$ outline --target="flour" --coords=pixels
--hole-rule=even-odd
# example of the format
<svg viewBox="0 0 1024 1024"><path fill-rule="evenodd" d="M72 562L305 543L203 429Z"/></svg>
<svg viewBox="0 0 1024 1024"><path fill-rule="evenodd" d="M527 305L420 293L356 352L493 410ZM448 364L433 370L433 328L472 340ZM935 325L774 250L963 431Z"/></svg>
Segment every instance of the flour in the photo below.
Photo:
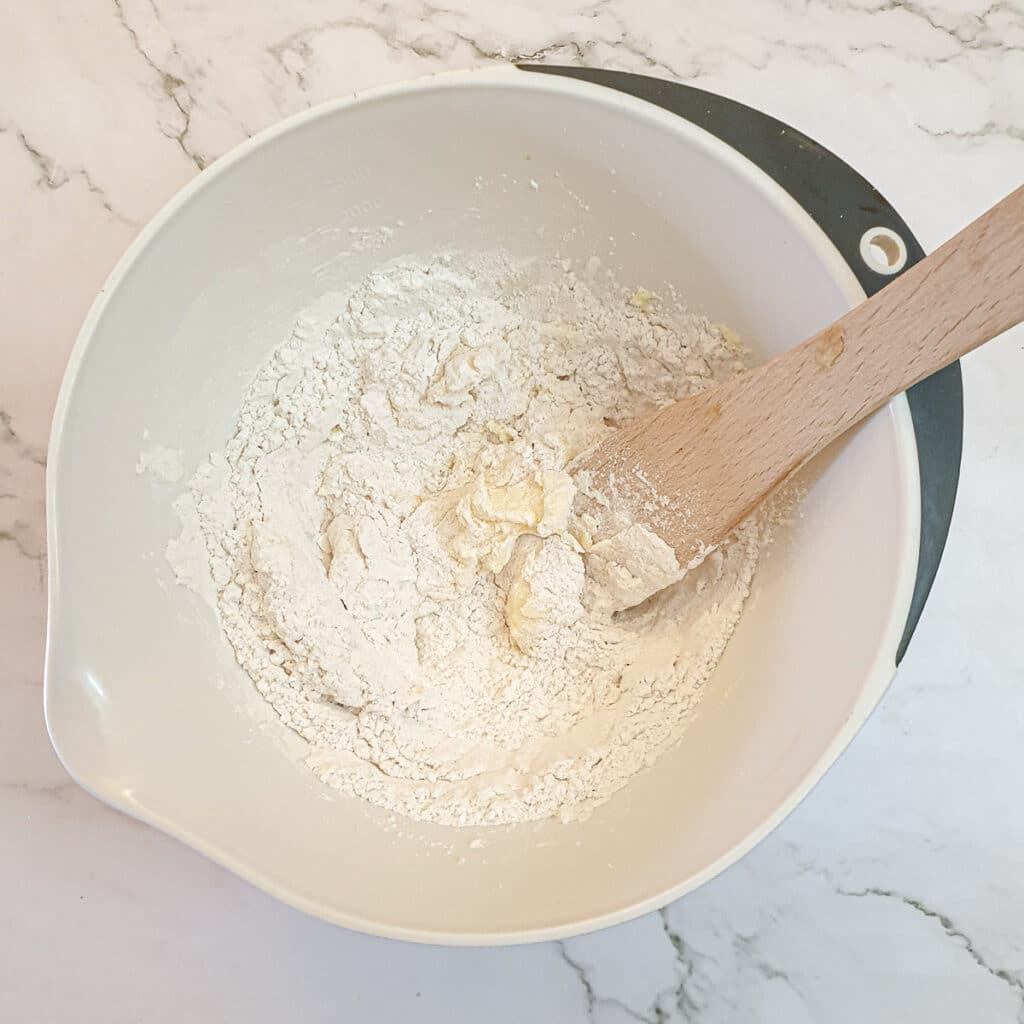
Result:
<svg viewBox="0 0 1024 1024"><path fill-rule="evenodd" d="M160 481L166 483L174 483L181 479L184 474L182 452L159 445L151 445L140 453L136 465L136 472L139 476L147 472Z"/></svg>
<svg viewBox="0 0 1024 1024"><path fill-rule="evenodd" d="M663 302L647 290L622 291L593 265L577 274L567 263L521 264L501 255L465 257L442 253L428 261L392 261L369 276L341 301L333 323L304 318L254 379L227 449L200 469L190 491L207 549L220 621L239 662L285 723L309 742L308 764L325 783L412 818L456 825L582 818L677 741L739 618L756 562L761 527L750 521L698 568L684 573L667 544L602 504L573 462L623 420L734 375L743 367L734 340L715 325Z"/></svg>

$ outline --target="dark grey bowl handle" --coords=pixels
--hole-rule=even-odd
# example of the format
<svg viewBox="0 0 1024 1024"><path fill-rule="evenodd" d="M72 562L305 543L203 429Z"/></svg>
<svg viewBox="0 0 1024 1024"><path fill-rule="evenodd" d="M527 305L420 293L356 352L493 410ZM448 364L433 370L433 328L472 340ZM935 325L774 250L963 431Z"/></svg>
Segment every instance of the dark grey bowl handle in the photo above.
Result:
<svg viewBox="0 0 1024 1024"><path fill-rule="evenodd" d="M575 67L521 64L521 70L568 76L628 93L677 114L719 138L761 168L795 199L830 238L870 297L894 277L872 270L861 257L860 242L865 232L874 227L888 227L902 238L908 251L905 269L923 258L925 253L905 222L871 183L819 143L782 122L745 105L693 87L636 74ZM961 461L963 425L962 377L958 362L912 387L908 394L919 464L921 492L921 532L915 588L903 634L896 655L896 664L902 660L936 576L952 518Z"/></svg>

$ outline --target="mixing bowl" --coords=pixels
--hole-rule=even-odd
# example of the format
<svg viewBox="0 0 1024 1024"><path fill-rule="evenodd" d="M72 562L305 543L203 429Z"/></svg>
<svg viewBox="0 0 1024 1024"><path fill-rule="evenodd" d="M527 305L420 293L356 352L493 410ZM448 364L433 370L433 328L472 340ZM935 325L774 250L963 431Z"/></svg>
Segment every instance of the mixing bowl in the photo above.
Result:
<svg viewBox="0 0 1024 1024"><path fill-rule="evenodd" d="M665 903L720 872L772 829L824 773L878 701L893 674L917 569L920 498L915 440L906 399L897 400L837 446L813 469L799 519L764 554L752 599L683 741L582 823L457 829L406 822L325 788L302 762L301 742L262 705L222 639L212 608L175 582L162 553L178 527L171 503L183 486L135 472L140 453L154 443L181 451L186 473L229 438L244 391L260 364L287 335L298 313L390 257L448 247L600 258L622 281L656 289L672 284L693 308L733 327L762 359L818 329L864 296L856 277L827 236L787 192L729 145L653 104L589 83L508 68L442 76L332 103L290 119L237 149L188 186L139 237L112 275L82 328L58 402L48 468L50 603L45 700L49 734L68 772L98 798L182 840L280 899L320 917L367 932L422 941L504 943L562 936L620 921Z"/></svg>

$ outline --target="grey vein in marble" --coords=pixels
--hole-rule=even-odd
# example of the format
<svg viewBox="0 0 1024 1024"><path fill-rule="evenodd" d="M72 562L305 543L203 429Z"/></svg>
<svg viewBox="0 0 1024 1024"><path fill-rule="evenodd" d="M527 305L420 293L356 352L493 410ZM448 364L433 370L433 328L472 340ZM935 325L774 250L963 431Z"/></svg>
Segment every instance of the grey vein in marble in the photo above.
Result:
<svg viewBox="0 0 1024 1024"><path fill-rule="evenodd" d="M76 176L81 179L89 192L98 198L103 208L117 220L129 226L136 226L132 220L115 208L102 188L96 184L87 170L83 168L67 168L60 166L58 162L42 153L38 148L29 141L24 132L13 126L2 126L0 133L13 136L35 165L39 173L37 180L44 188L54 191L60 190ZM9 416L0 410L0 428L10 431Z"/></svg>
<svg viewBox="0 0 1024 1024"><path fill-rule="evenodd" d="M14 429L12 415L0 408L0 447L11 447L17 454L22 455L31 462L41 467L46 467L46 452L24 441Z"/></svg>
<svg viewBox="0 0 1024 1024"><path fill-rule="evenodd" d="M989 29L988 20L995 13L1006 11L1018 15L1024 23L1024 10L1005 0L995 0L980 14L966 14L958 24L946 25L939 22L926 5L908 0L887 0L876 7L865 8L851 4L836 5L832 0L824 0L825 6L834 7L839 6L849 10L865 10L873 14L895 11L903 11L926 22L933 29L949 36L962 49L985 49L1012 50L1021 48L991 38L979 39L979 31L969 31L965 25L969 24L987 33Z"/></svg>
<svg viewBox="0 0 1024 1024"><path fill-rule="evenodd" d="M843 51L852 57L878 50L891 50L926 67L963 62L971 53L1004 54L1024 48L1015 44L1001 44L988 22L999 11L1021 16L1024 32L1024 15L1013 4L998 0L979 15L967 15L946 25L924 5L903 0L889 0L874 7L809 0L805 6L834 14L845 12L867 20L899 12L917 20L947 40L951 50L942 56L910 54L881 39L864 44L831 42L830 46L787 38L761 39L766 55L759 61L725 43L710 55L696 50L688 51L685 64L653 55L651 41L634 36L626 19L619 15L613 0L599 0L578 10L578 16L591 20L594 28L585 34L578 30L544 40L536 46L492 42L450 22L466 20L458 11L421 2L400 22L392 5L361 4L358 15L336 18L304 27L267 48L267 53L293 80L301 92L308 89L306 69L315 57L311 41L331 31L358 30L372 32L388 49L440 61L450 60L459 43L479 62L507 61L540 62L559 60L578 65L601 65L603 54L613 54L621 67L623 54L631 58L628 69L656 73L691 82L719 71L723 58L735 59L755 70L766 70L779 59L796 55L810 63L849 70ZM925 135L969 142L999 134L1017 142L1024 139L1024 128L992 119L977 127L965 130L935 128L915 120L915 124Z"/></svg>
<svg viewBox="0 0 1024 1024"><path fill-rule="evenodd" d="M79 790L77 784L70 780L51 784L0 782L0 790L12 793L21 793L30 796L41 796L59 802L65 802L76 797Z"/></svg>
<svg viewBox="0 0 1024 1024"><path fill-rule="evenodd" d="M650 1017L639 1013L617 998L597 994L584 966L572 957L568 949L566 940L560 940L555 943L561 958L575 975L583 991L586 1005L588 1019L593 1019L595 1008L602 1006L613 1007L623 1012L630 1018L644 1024L659 1024L659 1016Z"/></svg>
<svg viewBox="0 0 1024 1024"><path fill-rule="evenodd" d="M1021 1003L1016 1020L1024 1024L1024 979L1019 975L991 965L981 954L970 937L945 914L926 905L917 899L890 889L870 887L859 890L845 890L838 887L837 892L842 895L860 899L869 897L896 900L926 918L935 921L949 938L960 941L965 951L978 966L1013 990Z"/></svg>
<svg viewBox="0 0 1024 1024"><path fill-rule="evenodd" d="M145 62L159 78L160 87L164 96L171 101L181 116L182 124L178 132L170 132L161 124L160 129L166 137L175 141L181 150L194 164L199 171L204 169L208 162L188 144L188 134L190 130L194 99L184 79L159 66L141 42L138 32L128 21L121 0L112 0L118 20L128 34L135 49ZM150 2L154 15L159 24L159 14L156 4ZM180 58L180 54L172 39L171 46L172 52Z"/></svg>
<svg viewBox="0 0 1024 1024"><path fill-rule="evenodd" d="M389 5L361 4L359 16L328 20L297 31L267 48L267 53L289 74L293 76L300 89L308 87L302 68L291 67L284 57L290 51L306 62L312 57L311 41L317 36L335 30L362 30L372 32L389 49L413 54L418 57L448 60L461 42L478 62L543 62L555 57L567 58L572 64L591 65L595 43L599 42L625 52L638 60L642 68L680 78L692 77L650 56L639 42L632 38L623 19L613 13L609 15L618 30L617 34L601 39L558 38L532 49L520 47L488 44L461 30L437 24L438 17L457 18L459 13L446 8L422 3L418 6L417 17L408 19L416 24L427 22L433 31L447 41L444 45L418 34L409 39L404 25L399 23ZM597 3L582 12L583 16L595 17L604 10L604 3Z"/></svg>
<svg viewBox="0 0 1024 1024"><path fill-rule="evenodd" d="M11 543L20 555L28 559L39 560L45 555L39 550L34 542L36 538L35 532L29 523L16 519L9 527L0 528L0 543Z"/></svg>
<svg viewBox="0 0 1024 1024"><path fill-rule="evenodd" d="M704 1004L698 1002L691 990L691 985L697 970L695 956L695 952L688 947L680 932L672 927L669 919L668 908L663 908L658 912L664 933L673 948L681 975L679 983L674 994L676 1005L687 1021L693 1019L704 1010Z"/></svg>

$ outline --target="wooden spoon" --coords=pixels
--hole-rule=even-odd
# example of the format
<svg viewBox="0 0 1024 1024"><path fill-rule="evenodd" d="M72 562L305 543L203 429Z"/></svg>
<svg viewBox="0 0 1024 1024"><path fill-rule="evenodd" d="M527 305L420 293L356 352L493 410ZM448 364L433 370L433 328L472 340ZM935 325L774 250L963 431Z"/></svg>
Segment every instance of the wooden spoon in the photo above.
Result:
<svg viewBox="0 0 1024 1024"><path fill-rule="evenodd" d="M833 440L901 392L1024 319L1024 190L1022 186L914 267L827 328L767 363L726 383L647 414L615 432L582 461L598 488L672 545L682 565L694 564L721 541L775 488Z"/></svg>

